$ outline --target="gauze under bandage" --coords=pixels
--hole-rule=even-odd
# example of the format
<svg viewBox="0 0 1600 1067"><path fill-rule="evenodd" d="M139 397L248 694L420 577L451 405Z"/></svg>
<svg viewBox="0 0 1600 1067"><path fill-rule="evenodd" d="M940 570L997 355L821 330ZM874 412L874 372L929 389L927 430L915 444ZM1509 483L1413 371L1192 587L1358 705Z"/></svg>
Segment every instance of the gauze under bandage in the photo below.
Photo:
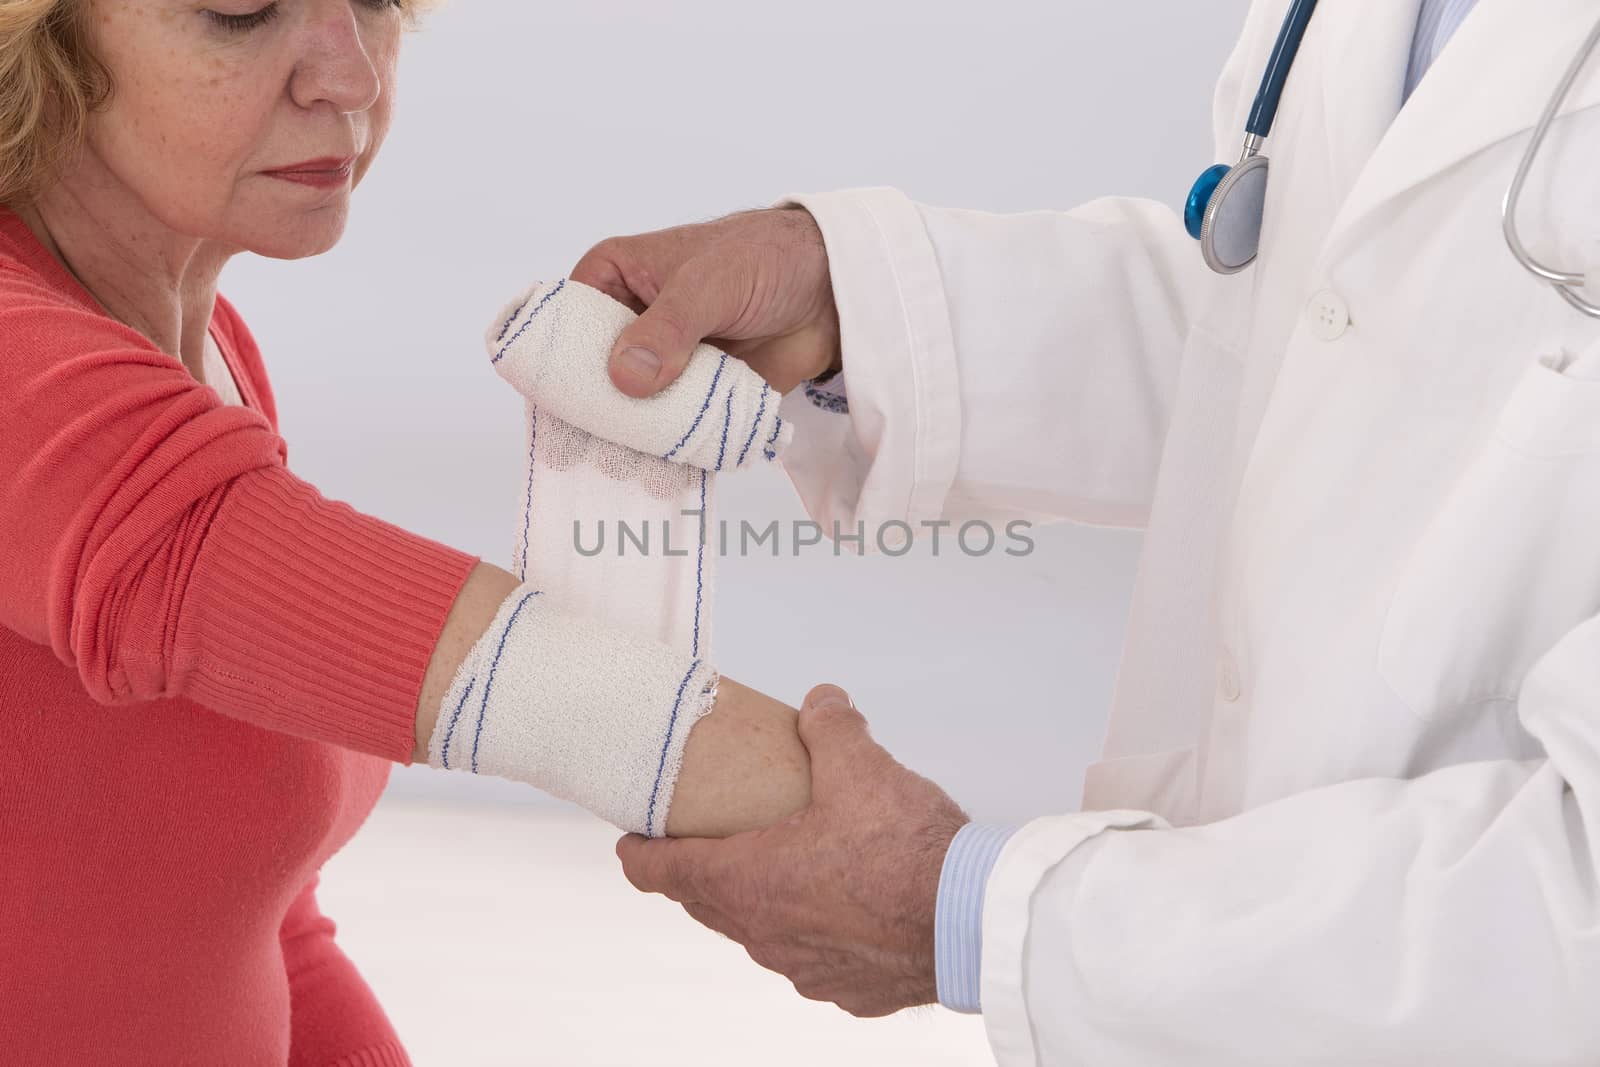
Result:
<svg viewBox="0 0 1600 1067"><path fill-rule="evenodd" d="M714 703L717 673L710 663L716 473L776 460L794 433L778 414L779 396L746 364L702 344L677 381L650 399L631 399L613 386L606 368L613 343L636 315L609 297L577 282L536 285L502 311L486 335L493 366L525 398L526 449L512 568L523 581L463 662L445 696L429 749L430 765L522 780L580 804L625 830L661 836L689 732Z"/></svg>

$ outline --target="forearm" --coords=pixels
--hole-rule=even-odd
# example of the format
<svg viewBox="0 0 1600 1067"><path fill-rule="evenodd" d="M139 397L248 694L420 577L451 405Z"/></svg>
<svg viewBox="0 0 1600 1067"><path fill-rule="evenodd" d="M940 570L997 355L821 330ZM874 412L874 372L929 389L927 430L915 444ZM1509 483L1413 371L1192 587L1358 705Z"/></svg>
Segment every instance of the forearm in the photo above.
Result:
<svg viewBox="0 0 1600 1067"><path fill-rule="evenodd" d="M804 808L810 801L810 761L796 729L796 710L772 698L723 676L713 711L700 720L690 734L667 824L669 837L723 837L775 824Z"/></svg>
<svg viewBox="0 0 1600 1067"><path fill-rule="evenodd" d="M725 677L720 680L713 710L696 723L688 737L666 825L670 836L722 837L772 824L802 809L809 800L810 763L796 731L796 710ZM426 674L416 717L415 761L426 763L445 694L463 661L488 629L497 612L520 583L513 574L493 565L478 563L453 605Z"/></svg>
<svg viewBox="0 0 1600 1067"><path fill-rule="evenodd" d="M452 607L428 665L416 712L414 762L426 763L429 742L436 724L443 696L464 659L486 630L500 606L519 584L515 575L499 567L479 561L465 582Z"/></svg>

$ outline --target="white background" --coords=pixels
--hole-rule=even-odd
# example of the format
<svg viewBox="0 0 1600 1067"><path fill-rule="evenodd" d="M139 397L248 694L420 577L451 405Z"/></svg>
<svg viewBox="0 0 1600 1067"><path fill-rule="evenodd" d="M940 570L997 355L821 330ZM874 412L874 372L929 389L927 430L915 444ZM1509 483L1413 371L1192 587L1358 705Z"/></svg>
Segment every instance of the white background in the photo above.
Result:
<svg viewBox="0 0 1600 1067"><path fill-rule="evenodd" d="M999 211L1068 207L1102 194L1146 195L1178 208L1191 180L1211 159L1210 88L1242 20L1245 1L819 0L798 5L710 0L549 3L451 0L407 44L396 124L381 161L358 192L348 236L332 254L296 264L240 259L223 284L263 344L294 469L331 497L506 566L513 547L522 433L521 401L491 370L480 338L494 311L534 279L562 276L596 240L763 205L786 193L885 184L928 202ZM398 772L374 824L329 867L324 901L420 1063L874 1063L986 1063L980 1025L939 1012L866 1024L802 1000L661 902L636 897L619 881L604 827L520 786L413 768ZM1074 808L1104 725L1139 541L1129 532L1058 527L1037 531L1031 557L835 558L826 544L794 558L727 558L719 565L719 669L797 706L809 686L828 680L849 689L883 743L982 818L1015 820ZM719 507L730 522L804 518L785 477L765 471L723 479ZM422 921L452 900L469 902L471 915L449 930Z"/></svg>

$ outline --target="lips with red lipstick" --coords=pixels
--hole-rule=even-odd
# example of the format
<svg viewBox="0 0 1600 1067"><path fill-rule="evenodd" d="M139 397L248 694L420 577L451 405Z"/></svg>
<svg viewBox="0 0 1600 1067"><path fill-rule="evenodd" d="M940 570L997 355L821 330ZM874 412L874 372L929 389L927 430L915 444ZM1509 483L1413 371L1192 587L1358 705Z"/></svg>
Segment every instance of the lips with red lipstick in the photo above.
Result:
<svg viewBox="0 0 1600 1067"><path fill-rule="evenodd" d="M342 157L326 157L305 161L286 167L262 172L267 176L319 189L337 188L345 185L350 181L357 156Z"/></svg>

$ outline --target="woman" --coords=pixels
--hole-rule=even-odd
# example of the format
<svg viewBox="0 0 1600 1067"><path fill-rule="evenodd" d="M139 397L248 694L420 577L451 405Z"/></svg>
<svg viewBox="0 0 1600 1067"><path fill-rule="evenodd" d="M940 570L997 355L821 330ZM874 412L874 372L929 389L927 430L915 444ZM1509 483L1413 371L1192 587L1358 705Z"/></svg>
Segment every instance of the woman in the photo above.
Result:
<svg viewBox="0 0 1600 1067"><path fill-rule="evenodd" d="M11 760L0 786L0 990L0 1049L15 1063L402 1064L408 1061L372 994L339 950L313 896L318 867L353 834L381 792L391 763L423 759L452 676L519 583L509 572L326 499L289 471L264 364L237 312L215 292L220 269L239 250L292 259L327 251L342 235L352 190L373 163L390 121L396 59L410 10L386 0L11 0L0 6L0 294L0 682ZM805 803L808 769L788 708L725 680L712 713L693 729L667 827L672 834L723 833L769 823Z"/></svg>

